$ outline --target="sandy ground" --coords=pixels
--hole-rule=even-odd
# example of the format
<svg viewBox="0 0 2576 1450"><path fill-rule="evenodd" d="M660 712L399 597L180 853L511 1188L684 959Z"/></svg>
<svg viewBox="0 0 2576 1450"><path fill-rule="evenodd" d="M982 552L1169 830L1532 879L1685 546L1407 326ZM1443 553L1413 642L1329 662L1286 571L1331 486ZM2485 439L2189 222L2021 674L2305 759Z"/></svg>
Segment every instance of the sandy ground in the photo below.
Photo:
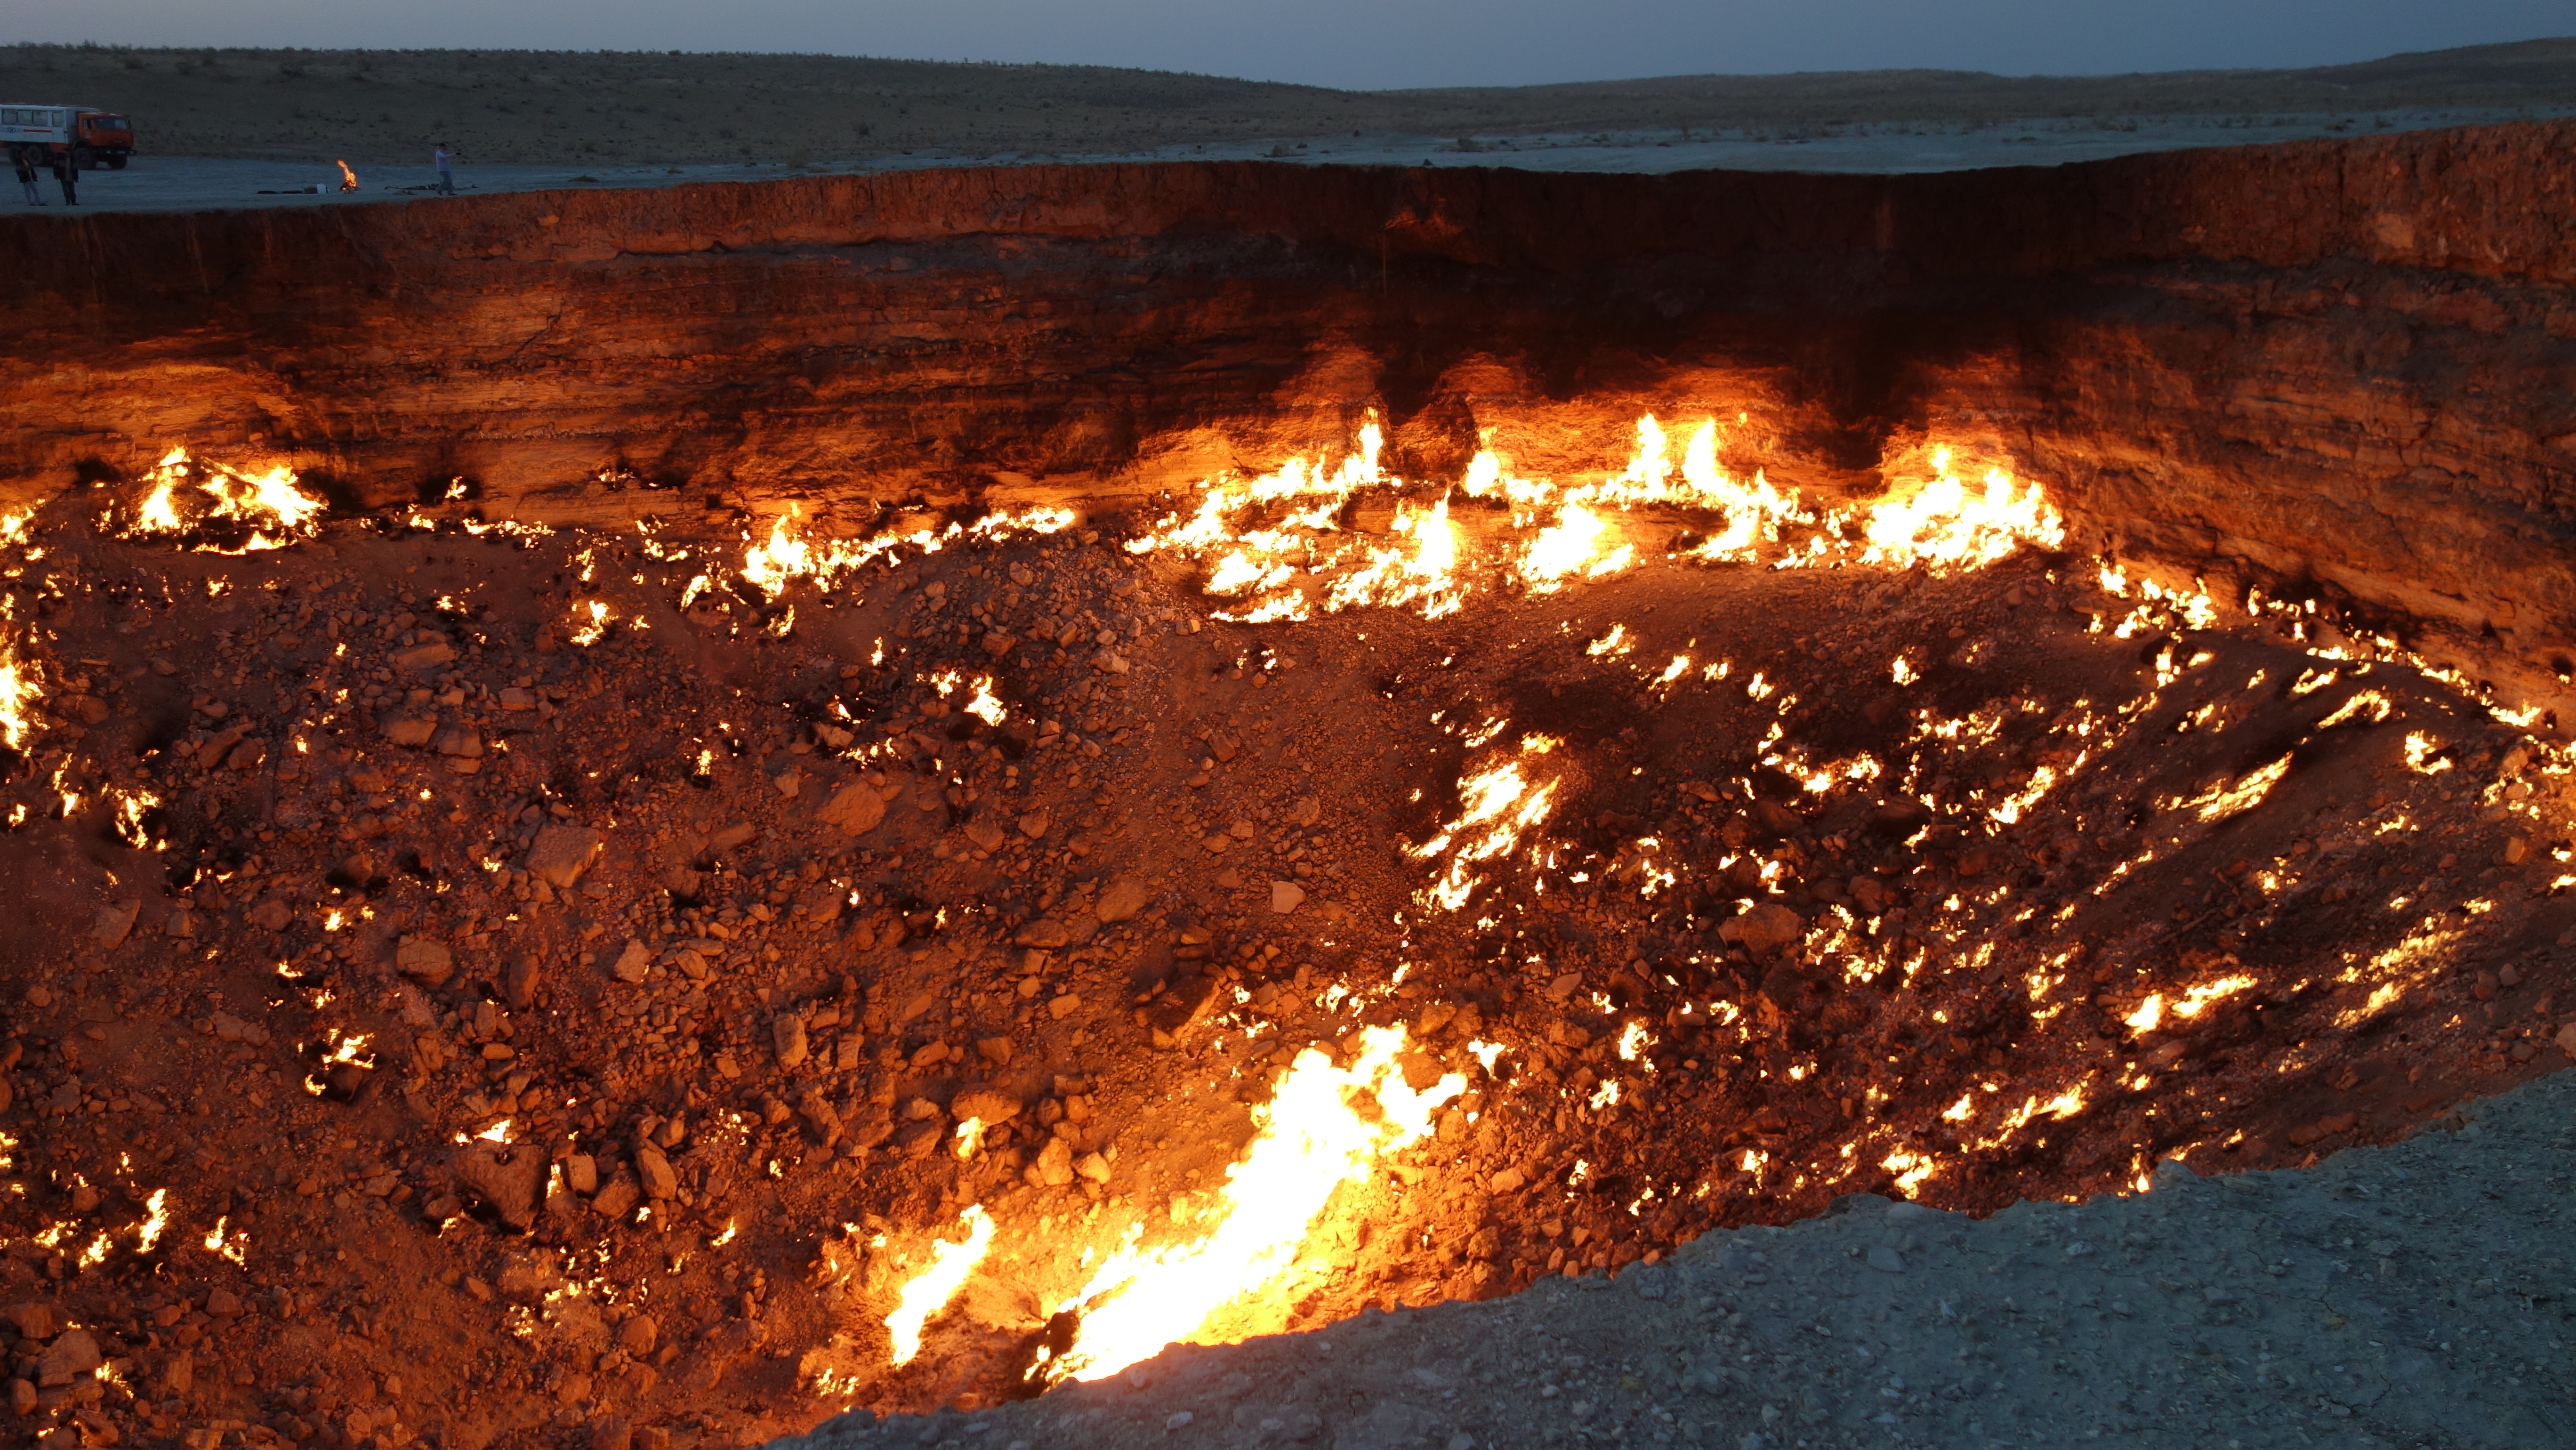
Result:
<svg viewBox="0 0 2576 1450"><path fill-rule="evenodd" d="M852 174L943 166L1266 158L1301 164L1424 166L1502 166L1534 170L1654 173L1716 169L1898 174L2009 166L2058 165L2135 153L2352 135L2372 129L2338 113L2269 118L2252 127L2210 117L2150 117L1973 127L1933 123L1770 132L1629 131L1456 138L1388 134L1175 145L1141 151L1086 153L1016 151L979 155L938 150L793 167L776 162L652 166L464 164L455 171L459 193L537 191L579 186L637 188L800 175ZM337 206L434 195L436 174L430 165L362 167L358 192L339 192L340 172L328 163L140 155L123 172L86 172L79 185L79 211L142 211ZM2499 110L2425 111L2388 118L2386 129L2406 130L2506 123L2524 113ZM50 177L39 187L53 215L70 215Z"/></svg>
<svg viewBox="0 0 2576 1450"><path fill-rule="evenodd" d="M1744 76L1682 75L1539 86L1360 91L1108 67L904 61L851 56L475 50L340 51L0 45L0 97L116 110L134 118L143 154L414 165L441 139L473 163L597 166L828 162L843 157L1090 155L1323 138L1474 137L1737 131L1778 136L1947 122L2006 127L2034 119L2110 125L2138 116L2192 116L2260 126L2276 118L2329 113L2362 130L2419 110L2552 110L2576 93L2576 39L2545 39L2396 56L2340 67L2057 77L1918 70Z"/></svg>
<svg viewBox="0 0 2576 1450"><path fill-rule="evenodd" d="M2469 1110L2464 1129L2338 1155L2312 1171L2202 1180L2169 1165L2151 1193L2084 1204L2026 1203L1981 1221L1855 1195L1824 1219L1706 1236L1665 1264L1544 1284L1508 1301L1366 1315L1316 1333L1168 1355L1122 1376L976 1416L838 1418L796 1444L818 1450L845 1445L1134 1446L1495 1447L1617 1443L1705 1445L1747 1450L1834 1446L2042 1447L2091 1444L2168 1447L2533 1447L2576 1443L2569 1366L2576 1074L2563 1073Z"/></svg>

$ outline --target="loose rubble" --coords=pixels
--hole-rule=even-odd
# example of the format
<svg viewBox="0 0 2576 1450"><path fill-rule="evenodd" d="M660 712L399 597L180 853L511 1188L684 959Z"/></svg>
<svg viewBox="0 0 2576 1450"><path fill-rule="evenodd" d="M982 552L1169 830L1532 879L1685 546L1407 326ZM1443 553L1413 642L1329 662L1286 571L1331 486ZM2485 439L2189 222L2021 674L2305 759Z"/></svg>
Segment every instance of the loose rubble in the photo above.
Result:
<svg viewBox="0 0 2576 1450"><path fill-rule="evenodd" d="M1386 609L1258 626L1216 620L1193 572L1085 529L962 543L771 594L733 571L750 524L730 518L586 532L347 521L275 554L208 555L44 518L17 546L8 644L45 682L0 800L26 927L1 944L0 1118L13 1194L0 1279L16 1350L11 1412L51 1447L135 1438L380 1446L756 1444L843 1411L985 1406L1019 1392L1054 1305L1111 1246L1189 1236L1294 1061L1348 1062L1366 1029L1403 1029L1405 1083L1465 1082L1425 1136L1341 1188L1279 1316L1356 1339L1475 1312L1564 1318L1615 1298L1579 1286L1703 1274L1712 1230L1809 1219L1864 1192L1981 1214L2027 1199L2132 1194L2167 1156L2212 1174L2330 1160L2568 1061L2565 762L2451 683L2397 662L2327 664L2278 616L2201 623L2054 555L1943 578L1703 567L1677 555L1459 622ZM1639 1359L1640 1391L1592 1372L1613 1350L1569 1340L1558 1366L1426 1361L1443 1384L1367 1411L1304 1391L1084 1419L1115 1386L1054 1391L1023 1411L1047 1444L1111 1433L1485 1443L1526 1387L1570 1435L1649 1404L1631 1434L1709 1427L1811 1443L1841 1412L1781 1388L1762 1422L1740 1350L1723 1416ZM894 1366L886 1317L970 1209L996 1224L989 1258ZM1483 750L1559 772L1524 839L1466 855ZM1941 1271L1947 1238L1872 1239L1846 1267L1882 1295ZM1672 1289L1657 1314L1724 1294L1755 1321L1741 1271ZM1857 1235L1858 1213L1796 1233Z"/></svg>

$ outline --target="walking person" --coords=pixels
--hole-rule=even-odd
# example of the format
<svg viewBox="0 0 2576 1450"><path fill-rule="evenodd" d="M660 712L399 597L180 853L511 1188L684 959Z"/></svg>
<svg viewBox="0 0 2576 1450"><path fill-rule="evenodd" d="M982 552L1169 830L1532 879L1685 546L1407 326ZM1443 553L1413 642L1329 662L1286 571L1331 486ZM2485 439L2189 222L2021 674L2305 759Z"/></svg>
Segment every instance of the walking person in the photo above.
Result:
<svg viewBox="0 0 2576 1450"><path fill-rule="evenodd" d="M36 168L27 148L14 146L9 149L15 173L27 204L44 206L38 183Z"/></svg>
<svg viewBox="0 0 2576 1450"><path fill-rule="evenodd" d="M79 166L76 153L68 149L57 159L55 170L66 206L78 205L76 192Z"/></svg>
<svg viewBox="0 0 2576 1450"><path fill-rule="evenodd" d="M455 195L452 168L452 152L448 143L442 141L435 146L433 155L438 178L437 191L443 195Z"/></svg>

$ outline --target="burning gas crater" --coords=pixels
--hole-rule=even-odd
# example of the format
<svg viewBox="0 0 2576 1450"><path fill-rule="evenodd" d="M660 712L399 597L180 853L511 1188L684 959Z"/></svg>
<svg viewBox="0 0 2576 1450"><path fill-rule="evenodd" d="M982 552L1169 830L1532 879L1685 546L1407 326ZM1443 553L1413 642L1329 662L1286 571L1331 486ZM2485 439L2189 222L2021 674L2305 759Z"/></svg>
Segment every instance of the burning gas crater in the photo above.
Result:
<svg viewBox="0 0 2576 1450"><path fill-rule="evenodd" d="M1186 804L1219 773L1216 733L1128 746L1161 720L1105 721L1104 694L1144 681L1187 704L1186 648L1260 687L1309 738L1365 735L1388 764L1313 776L1389 849L1357 880L1309 871L1314 810L1173 832L1169 878L1277 830L1266 906L1284 916L1330 886L1348 913L1293 946L1315 962L1182 929L1206 1006L1149 1031L1182 1078L1243 1101L1250 1133L1213 1183L1174 1194L1160 1218L1108 1191L1154 1171L1131 1142L1027 1160L922 1214L823 1236L822 1277L877 1267L863 1345L807 1365L808 1387L836 1400L1025 1392L1113 1375L1176 1342L1223 1342L1307 1325L1406 1284L1414 1297L1501 1292L1543 1274L1620 1268L1716 1223L1814 1213L1839 1192L1890 1191L1980 1210L2032 1195L2148 1190L2158 1157L2209 1167L2270 1163L2339 1132L2392 1131L2518 1061L2529 1031L2446 995L2458 964L2518 951L2569 877L2563 752L2527 736L2533 716L2406 652L2395 635L2322 597L2214 596L2201 581L2068 559L2059 513L2006 465L1929 444L1895 459L1878 498L1826 498L1726 470L1716 416L1672 430L1646 415L1628 457L1583 477L1533 479L1488 447L1452 482L1393 477L1373 418L1350 452L1207 481L1124 538L1098 539L1071 507L889 515L853 537L788 509L720 532L643 517L627 532L483 521L464 495L361 525L389 539L503 540L572 582L548 631L578 659L690 627L749 651L832 631L849 686L798 717L796 751L870 783L916 777L959 835L908 857L959 871L1025 848L975 802L1068 762L1078 805L1133 787ZM318 536L327 508L282 467L254 475L172 453L100 516L113 538L239 557ZM26 516L0 521L14 558L0 658L0 739L37 759L52 679L67 710L84 698L22 618L46 555ZM1128 612L1031 608L1043 566L1082 551L1121 572ZM377 1058L369 1032L332 1028L312 1051L307 1095L354 1099ZM957 1092L929 1161L975 1171L1017 1132ZM159 795L120 786L117 833L156 850ZM478 1092L462 1140L504 1142L517 1109ZM2351 1117L2316 1112L2323 1083L2394 1085ZM300 738L360 720L345 690L294 722ZM731 728L720 721L689 743L707 790ZM1297 689L1378 673L1377 704ZM466 694L420 689L403 709L460 708ZM545 696L522 681L495 708L533 713ZM263 763L194 745L201 771ZM1162 979L1135 998L1140 1023L1172 999ZM1009 1311L954 1312L1004 1282ZM973 1344L963 1377L921 1363ZM916 931L964 918L914 902ZM870 890L835 880L833 916Z"/></svg>

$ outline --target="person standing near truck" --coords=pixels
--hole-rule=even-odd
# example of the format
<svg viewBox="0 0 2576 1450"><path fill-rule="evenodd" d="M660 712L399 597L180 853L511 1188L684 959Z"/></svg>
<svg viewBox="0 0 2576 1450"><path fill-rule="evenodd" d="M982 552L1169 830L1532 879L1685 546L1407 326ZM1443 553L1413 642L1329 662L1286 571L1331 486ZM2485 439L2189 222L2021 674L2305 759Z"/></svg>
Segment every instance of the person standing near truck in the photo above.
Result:
<svg viewBox="0 0 2576 1450"><path fill-rule="evenodd" d="M55 173L59 182L65 206L77 205L77 180L79 163L76 149L67 147L61 155L55 158Z"/></svg>
<svg viewBox="0 0 2576 1450"><path fill-rule="evenodd" d="M43 206L35 167L27 149L18 145L9 148L16 177L21 186L27 204Z"/></svg>
<svg viewBox="0 0 2576 1450"><path fill-rule="evenodd" d="M434 161L438 178L437 189L440 195L455 195L452 170L452 154L449 144L443 141L434 147Z"/></svg>

